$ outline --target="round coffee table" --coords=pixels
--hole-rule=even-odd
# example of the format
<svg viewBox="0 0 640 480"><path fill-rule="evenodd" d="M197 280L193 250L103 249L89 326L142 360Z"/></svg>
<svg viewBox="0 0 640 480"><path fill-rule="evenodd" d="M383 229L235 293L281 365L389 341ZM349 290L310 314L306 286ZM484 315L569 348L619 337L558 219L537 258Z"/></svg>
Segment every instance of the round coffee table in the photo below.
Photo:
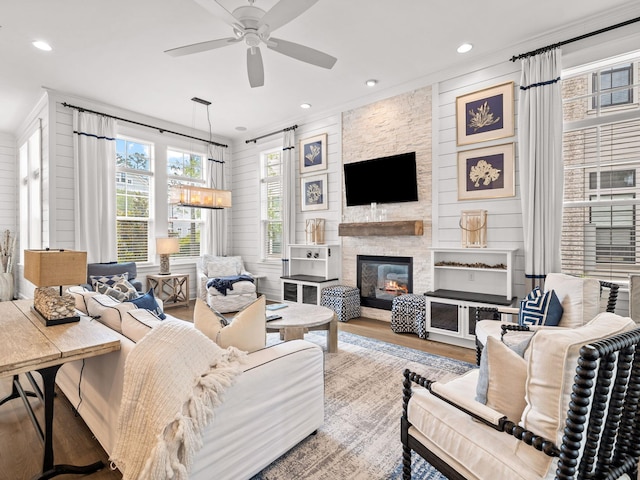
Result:
<svg viewBox="0 0 640 480"><path fill-rule="evenodd" d="M268 314L276 313L283 318L267 322L266 327L267 331L282 331L284 341L299 339L303 339L304 333L311 330L327 330L327 352L332 353L337 352L337 346L338 342L337 335L337 320L334 311L326 307L316 305L299 303L287 303L288 306L274 311L268 311Z"/></svg>

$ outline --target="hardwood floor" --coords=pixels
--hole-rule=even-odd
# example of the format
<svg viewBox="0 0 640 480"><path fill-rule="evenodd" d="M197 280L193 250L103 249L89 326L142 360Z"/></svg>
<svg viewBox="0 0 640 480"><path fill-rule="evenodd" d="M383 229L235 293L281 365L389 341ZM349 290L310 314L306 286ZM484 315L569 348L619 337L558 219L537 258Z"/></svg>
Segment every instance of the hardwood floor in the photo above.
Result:
<svg viewBox="0 0 640 480"><path fill-rule="evenodd" d="M42 463L42 446L38 439L20 399L14 399L0 406L0 480L25 480L31 478L40 471ZM108 465L107 455L81 419L75 415L74 409L63 394L59 393L55 401L54 442L55 462L82 465L88 464L101 460ZM473 350L420 339L416 335L392 333L388 322L363 318L359 318L339 323L340 330L472 363L475 362L475 354ZM55 477L62 480L69 479L91 478L91 480L121 480L122 476L118 471L112 471L108 467L87 477L79 475L66 475ZM173 307L167 309L167 313L185 320L191 320L193 315L193 301L189 307ZM0 383L0 399L11 393L11 378L1 378ZM39 401L32 399L38 419L43 418L43 408ZM23 375L22 383L26 387L28 383Z"/></svg>

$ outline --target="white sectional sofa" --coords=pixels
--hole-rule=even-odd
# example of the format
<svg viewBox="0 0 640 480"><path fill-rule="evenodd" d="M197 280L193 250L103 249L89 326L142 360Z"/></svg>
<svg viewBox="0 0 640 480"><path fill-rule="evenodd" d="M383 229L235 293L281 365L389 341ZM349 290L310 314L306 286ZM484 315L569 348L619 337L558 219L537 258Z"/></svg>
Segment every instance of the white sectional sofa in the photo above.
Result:
<svg viewBox="0 0 640 480"><path fill-rule="evenodd" d="M216 408L214 421L203 432L203 446L195 458L189 477L194 480L240 480L249 478L267 466L321 426L324 419L324 364L322 348L303 339L279 344L250 353L242 372L224 394L224 402ZM57 375L57 384L81 416L107 453L112 454L117 438L117 427L123 388L125 361L137 344L120 332L115 332L120 336L121 348L118 352L66 364ZM77 298L77 307L83 307L83 300Z"/></svg>

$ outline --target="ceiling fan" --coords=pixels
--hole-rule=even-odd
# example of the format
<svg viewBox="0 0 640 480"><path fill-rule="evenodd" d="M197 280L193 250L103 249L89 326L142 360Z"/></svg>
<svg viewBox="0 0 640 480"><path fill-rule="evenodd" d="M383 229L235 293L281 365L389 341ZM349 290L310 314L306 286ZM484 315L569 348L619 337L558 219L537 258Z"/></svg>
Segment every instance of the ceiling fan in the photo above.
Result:
<svg viewBox="0 0 640 480"><path fill-rule="evenodd" d="M259 45L263 42L269 49L304 62L328 69L332 68L338 59L320 51L302 45L277 38L271 37L271 32L290 22L314 5L319 0L281 0L266 12L258 7L254 6L255 0L249 0L249 6L241 6L230 12L215 0L194 0L200 5L227 23L233 28L234 36L192 44L167 50L166 53L172 56L181 56L206 51L223 47L243 41L247 44L247 66L249 81L252 88L264 85L264 71L262 57Z"/></svg>

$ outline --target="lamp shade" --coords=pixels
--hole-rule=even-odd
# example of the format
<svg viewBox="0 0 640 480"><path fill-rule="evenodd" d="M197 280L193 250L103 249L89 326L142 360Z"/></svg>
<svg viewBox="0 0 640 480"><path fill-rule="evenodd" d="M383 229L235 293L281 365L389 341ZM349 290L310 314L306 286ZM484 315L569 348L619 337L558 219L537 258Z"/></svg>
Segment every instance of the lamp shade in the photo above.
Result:
<svg viewBox="0 0 640 480"><path fill-rule="evenodd" d="M87 276L87 253L78 251L66 250L49 249L45 250L24 250L24 278L39 287L59 286L68 285L78 285L86 282Z"/></svg>
<svg viewBox="0 0 640 480"><path fill-rule="evenodd" d="M179 239L176 237L161 237L156 239L156 250L159 255L164 255L176 253L180 252L179 243Z"/></svg>
<svg viewBox="0 0 640 480"><path fill-rule="evenodd" d="M201 208L217 209L228 208L232 206L231 191L215 189L197 186L183 185L173 185L170 190L169 203L176 205Z"/></svg>

